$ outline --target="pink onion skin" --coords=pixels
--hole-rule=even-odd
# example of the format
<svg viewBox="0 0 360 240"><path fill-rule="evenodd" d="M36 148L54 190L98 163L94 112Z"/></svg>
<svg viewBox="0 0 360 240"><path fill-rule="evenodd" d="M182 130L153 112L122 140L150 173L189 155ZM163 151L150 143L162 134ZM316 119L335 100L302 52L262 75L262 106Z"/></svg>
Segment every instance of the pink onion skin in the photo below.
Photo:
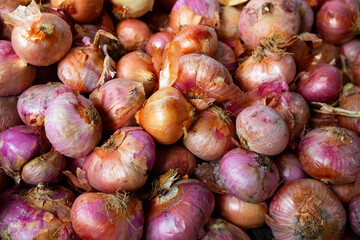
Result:
<svg viewBox="0 0 360 240"><path fill-rule="evenodd" d="M100 140L102 135L102 125L100 116L90 101L81 95L70 92L59 95L48 104L48 107L45 113L44 125L46 134L50 142L57 151L68 157L76 158L86 156L93 150Z"/></svg>
<svg viewBox="0 0 360 240"><path fill-rule="evenodd" d="M238 25L241 12L242 11L237 8L232 6L221 6L220 9L220 18L221 22L220 27L218 31L218 35L219 39L229 41L241 40Z"/></svg>
<svg viewBox="0 0 360 240"><path fill-rule="evenodd" d="M354 197L350 204L349 209L349 219L351 228L354 232L356 235L360 236L360 196Z"/></svg>
<svg viewBox="0 0 360 240"><path fill-rule="evenodd" d="M269 37L274 34L278 35L285 39L289 39L297 34L300 28L301 21L299 12L293 2L289 0L250 0L242 11L239 21L239 29L241 38L250 49L255 49L258 44L260 43L261 39Z"/></svg>
<svg viewBox="0 0 360 240"><path fill-rule="evenodd" d="M356 191L354 182L349 184L346 184L329 186L331 190L335 193L344 206L348 206L353 198L354 196L354 192Z"/></svg>
<svg viewBox="0 0 360 240"><path fill-rule="evenodd" d="M54 82L50 82L46 84L35 85L26 90L19 96L17 106L17 110L21 119L25 124L33 126L43 126L44 122L44 115L48 104L57 96L67 92L73 92L70 88L65 87L62 83Z"/></svg>
<svg viewBox="0 0 360 240"><path fill-rule="evenodd" d="M318 179L327 184L345 184L355 182L359 173L360 163L360 137L354 132L344 128L332 127L324 127L320 128L314 129L307 133L304 138L301 139L298 149L298 155L304 171L314 178Z"/></svg>
<svg viewBox="0 0 360 240"><path fill-rule="evenodd" d="M227 44L220 41L219 40L218 45L216 51L213 58L215 59L224 65L230 73L231 74L233 74L235 71L238 65L237 58L233 49L228 45Z"/></svg>
<svg viewBox="0 0 360 240"><path fill-rule="evenodd" d="M128 196L128 201L124 201L125 206L120 204L121 198L121 194L117 195L101 193L82 193L75 201L71 209L71 221L76 233L78 234L81 239L94 240L100 239L119 240L123 240L130 239L139 240L143 233L143 226L144 218L141 201L131 196Z"/></svg>
<svg viewBox="0 0 360 240"><path fill-rule="evenodd" d="M288 183L279 190L272 199L269 209L269 214L266 218L266 222L272 229L275 239L280 240L313 239L327 239L331 240L340 239L344 232L346 220L346 213L341 203L334 193L324 184L314 179L300 179Z"/></svg>
<svg viewBox="0 0 360 240"><path fill-rule="evenodd" d="M158 196L150 202L148 213L146 219L146 232L145 237L149 240L161 239L162 240L171 240L196 239L199 232L208 221L209 221L215 205L215 200L213 195L203 182L192 179L183 179L178 181L164 194Z"/></svg>
<svg viewBox="0 0 360 240"><path fill-rule="evenodd" d="M151 33L150 29L146 23L138 19L124 19L118 23L116 27L116 31L117 37L118 37L121 44L127 52L133 51L138 49L143 50L145 49L146 44L149 39L151 35Z"/></svg>
<svg viewBox="0 0 360 240"><path fill-rule="evenodd" d="M0 92L0 96L7 96L16 95L20 93L31 86L34 81L36 74L35 67L30 65L29 65L16 54L10 41L0 40Z"/></svg>
<svg viewBox="0 0 360 240"><path fill-rule="evenodd" d="M172 29L175 33L179 32L184 26L195 26L199 24L207 25L214 28L214 29L218 29L220 25L219 5L218 1L214 0L199 0L195 1L191 0L178 0L173 7L170 14L170 25ZM199 15L195 17L188 13L191 11L197 15ZM196 18L199 17L199 19Z"/></svg>
<svg viewBox="0 0 360 240"><path fill-rule="evenodd" d="M321 8L318 12L316 16L316 28L318 32L325 41L331 44L342 44L352 39L355 35L359 33L358 25L359 19L358 13L360 9L359 2L356 0L346 0L342 1L332 0L324 3Z"/></svg>
<svg viewBox="0 0 360 240"><path fill-rule="evenodd" d="M350 41L346 43L341 46L341 50L342 54L346 57L346 60L348 65L351 66L355 59L360 49L360 40L355 38Z"/></svg>
<svg viewBox="0 0 360 240"><path fill-rule="evenodd" d="M100 147L95 149L86 159L83 168L85 170L88 181L92 187L100 191L108 193L114 193L117 191L134 191L142 187L145 183L147 179L147 171L153 168L156 156L155 155L155 145L154 141L150 135L140 128L132 127L118 129L109 139L109 140Z"/></svg>
<svg viewBox="0 0 360 240"><path fill-rule="evenodd" d="M273 156L281 153L286 147L289 141L289 131L285 121L277 112L270 107L258 104L246 108L236 117L236 131L241 143L245 148L258 153Z"/></svg>
<svg viewBox="0 0 360 240"><path fill-rule="evenodd" d="M284 152L277 156L276 157L275 162L280 175L281 183L284 184L298 179L302 179L306 177L305 173L302 168L301 164L297 155L293 153L288 151L284 151Z"/></svg>
<svg viewBox="0 0 360 240"><path fill-rule="evenodd" d="M309 3L305 0L293 0L293 1L297 8L300 14L300 17L301 21L300 26L299 33L307 32L311 32L312 26L314 22L314 13Z"/></svg>
<svg viewBox="0 0 360 240"><path fill-rule="evenodd" d="M222 219L211 219L209 223L207 225L205 229L206 229L206 235L200 239L203 240L251 240L249 236L240 228Z"/></svg>
<svg viewBox="0 0 360 240"><path fill-rule="evenodd" d="M99 112L104 124L104 129L106 132L113 133L119 128L134 125L136 124L135 117L136 112L141 108L146 99L143 85L141 83L127 79L122 79L118 78L109 81L100 87L96 89L90 94L89 98L95 107Z"/></svg>
<svg viewBox="0 0 360 240"><path fill-rule="evenodd" d="M166 45L174 39L174 34L173 34L169 32L162 31L157 33L156 33L151 36L146 45L146 52L148 55L152 57L152 53L151 46L155 47L159 49L161 53L165 50Z"/></svg>
<svg viewBox="0 0 360 240"><path fill-rule="evenodd" d="M21 120L18 114L16 106L18 101L17 97L0 97L0 133L4 131L8 128L17 125L21 124Z"/></svg>
<svg viewBox="0 0 360 240"><path fill-rule="evenodd" d="M297 91L306 101L311 102L313 101L318 102L331 103L336 100L339 96L343 83L342 73L337 67L326 64L319 64L312 67L307 71L301 73L300 78L297 82Z"/></svg>
<svg viewBox="0 0 360 240"><path fill-rule="evenodd" d="M275 191L279 183L279 173L274 162L267 157L259 155L253 152L249 152L245 154L240 152L237 148L227 153L221 160L219 168L219 174L223 187L231 194L244 201L255 203L259 203L271 197Z"/></svg>

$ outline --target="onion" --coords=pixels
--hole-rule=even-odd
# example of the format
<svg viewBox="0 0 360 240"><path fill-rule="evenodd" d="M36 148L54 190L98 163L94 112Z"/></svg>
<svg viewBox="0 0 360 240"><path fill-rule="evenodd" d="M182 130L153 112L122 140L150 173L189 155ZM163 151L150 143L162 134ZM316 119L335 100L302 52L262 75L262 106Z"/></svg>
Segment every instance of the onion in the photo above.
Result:
<svg viewBox="0 0 360 240"><path fill-rule="evenodd" d="M360 49L360 40L358 39L354 39L342 45L341 48L342 54L346 57L347 63L350 67L351 66L355 59Z"/></svg>
<svg viewBox="0 0 360 240"><path fill-rule="evenodd" d="M224 65L230 73L231 74L233 74L235 71L238 65L237 58L234 51L233 52L232 48L225 43L219 41L218 44L216 51L214 55L214 59L215 59Z"/></svg>
<svg viewBox="0 0 360 240"><path fill-rule="evenodd" d="M154 4L154 0L108 0L111 4L111 8L112 12L117 19L119 20L123 18L137 18L142 16L148 12L150 10L151 10Z"/></svg>
<svg viewBox="0 0 360 240"><path fill-rule="evenodd" d="M300 179L288 183L279 190L272 199L269 209L269 216L266 217L266 222L271 228L276 240L317 239L340 239L344 232L346 220L346 212L338 199L334 193L322 183L316 180L310 179Z"/></svg>
<svg viewBox="0 0 360 240"><path fill-rule="evenodd" d="M135 117L138 124L140 124L158 143L167 145L174 143L181 138L184 133L188 130L195 119L195 110L188 102L180 91L172 87L167 87L159 90L150 96L141 109L137 113Z"/></svg>
<svg viewBox="0 0 360 240"><path fill-rule="evenodd" d="M48 104L48 107L45 113L44 124L46 134L50 142L57 151L66 156L76 158L88 155L100 141L102 133L102 125L100 115L93 106L91 101L80 95L70 92L60 95Z"/></svg>
<svg viewBox="0 0 360 240"><path fill-rule="evenodd" d="M143 226L144 218L141 201L134 197L124 194L87 193L82 193L75 201L71 210L71 221L75 231L80 238L89 240L104 239L113 239L124 240L128 239L139 240L143 233Z"/></svg>
<svg viewBox="0 0 360 240"><path fill-rule="evenodd" d="M4 22L3 13L7 12L5 11L11 12L15 10L19 5L26 5L32 1L29 0L2 0L0 3L0 39L9 40L11 39L11 33L13 28L12 26L5 23Z"/></svg>
<svg viewBox="0 0 360 240"><path fill-rule="evenodd" d="M348 206L353 198L354 197L355 185L354 183L349 183L351 184L346 184L330 186L330 188L336 195L342 203L346 206Z"/></svg>
<svg viewBox="0 0 360 240"><path fill-rule="evenodd" d="M4 131L8 128L16 125L21 124L21 120L19 116L16 108L18 100L16 97L0 97L0 133Z"/></svg>
<svg viewBox="0 0 360 240"><path fill-rule="evenodd" d="M221 6L220 11L220 17L221 23L220 27L218 31L218 35L220 39L230 41L240 40L240 35L238 25L241 12L238 8L230 6Z"/></svg>
<svg viewBox="0 0 360 240"><path fill-rule="evenodd" d="M333 44L342 44L350 40L359 33L359 16L360 6L358 0L345 0L343 1L328 1L323 4L321 8L318 12L316 16L316 26L317 30L323 39L327 42Z"/></svg>
<svg viewBox="0 0 360 240"><path fill-rule="evenodd" d="M41 13L38 5L34 1L26 7L20 5L13 13L5 13L4 16L6 22L14 26L11 38L13 47L15 52L20 58L29 63L36 66L46 66L54 63L58 61L67 53L71 46L72 42L72 34L69 25L61 18L53 14L47 13Z"/></svg>
<svg viewBox="0 0 360 240"><path fill-rule="evenodd" d="M166 45L174 39L174 35L173 34L169 32L162 31L152 35L146 45L146 53L150 56L152 56L152 49L153 47L158 48L161 54L162 54L165 49Z"/></svg>
<svg viewBox="0 0 360 240"><path fill-rule="evenodd" d="M151 93L155 86L157 81L157 75L152 61L150 57L146 54L140 51L135 51L125 55L118 61L116 69L116 78L125 78L133 80L142 83L147 94Z"/></svg>
<svg viewBox="0 0 360 240"><path fill-rule="evenodd" d="M150 240L159 239L165 240L169 239L196 239L199 232L210 219L215 203L213 194L207 189L206 185L197 180L191 179L183 179L178 181L166 191L156 196L150 203L148 213L146 219L146 239Z"/></svg>
<svg viewBox="0 0 360 240"><path fill-rule="evenodd" d="M143 50L145 49L146 44L149 39L151 35L151 33L150 29L145 22L142 21L137 19L124 19L117 24L116 29L116 33L118 37L121 44L127 52L133 51L138 49Z"/></svg>
<svg viewBox="0 0 360 240"><path fill-rule="evenodd" d="M302 179L306 177L301 165L301 164L296 154L293 153L288 151L284 151L284 152L277 156L275 161L280 175L280 177L282 184L285 184L291 181L297 180L298 179Z"/></svg>
<svg viewBox="0 0 360 240"><path fill-rule="evenodd" d="M257 228L262 226L265 222L265 215L268 210L266 203L251 203L243 201L230 194L224 194L216 196L216 208L218 213L221 217L238 226L246 229Z"/></svg>
<svg viewBox="0 0 360 240"><path fill-rule="evenodd" d="M268 106L260 105L253 105L245 109L237 116L236 123L236 128L237 134L243 147L252 151L262 154L273 156L281 153L286 147L289 141L289 131L285 121L277 112Z"/></svg>
<svg viewBox="0 0 360 240"><path fill-rule="evenodd" d="M344 128L332 127L325 127L312 130L301 139L298 150L299 159L303 167L304 171L314 178L318 179L328 184L345 184L354 182L356 180L359 173L360 163L360 138L356 133Z"/></svg>
<svg viewBox="0 0 360 240"><path fill-rule="evenodd" d="M232 121L229 112L225 111L221 108L214 105L209 108L199 113L196 120L193 125L188 132L187 137L183 139L183 143L186 148L196 156L201 159L209 161L214 160L218 160L222 158L226 153L234 147L234 143L232 141L233 138L236 138L235 125Z"/></svg>
<svg viewBox="0 0 360 240"><path fill-rule="evenodd" d="M360 53L359 51L355 58L352 64L352 68L353 80L354 84L357 84L355 85L360 86L360 67L359 69L360 63Z"/></svg>
<svg viewBox="0 0 360 240"><path fill-rule="evenodd" d="M62 94L67 92L71 92L72 90L66 87L62 84L57 82L50 82L46 84L36 85L31 87L22 93L19 97L17 105L17 110L23 122L28 125L35 126L43 126L44 122L44 115L48 105L55 97Z"/></svg>
<svg viewBox="0 0 360 240"><path fill-rule="evenodd" d="M173 31L177 33L184 27L189 26L195 26L199 24L207 25L216 29L218 29L220 25L219 4L217 0L199 0L195 1L191 0L178 0L173 7L170 16L170 25Z"/></svg>
<svg viewBox="0 0 360 240"><path fill-rule="evenodd" d="M155 144L151 136L140 128L136 128L122 128L116 131L101 147L97 148L86 158L83 169L85 170L87 178L91 186L100 191L110 193L114 193L117 191L134 191L142 187L145 183L147 179L147 170L151 170L155 161Z"/></svg>
<svg viewBox="0 0 360 240"><path fill-rule="evenodd" d="M93 21L98 17L99 17L102 11L104 0L81 0L83 1L75 0L51 0L51 4L56 7L61 9L67 14L75 21L79 23L89 23Z"/></svg>
<svg viewBox="0 0 360 240"><path fill-rule="evenodd" d="M200 240L216 240L220 239L233 240L250 240L250 238L243 230L228 222L222 219L211 219L207 226L206 227L206 235Z"/></svg>
<svg viewBox="0 0 360 240"><path fill-rule="evenodd" d="M191 152L181 145L174 144L172 145L158 145L156 149L156 159L155 164L151 172L156 176L158 176L167 173L171 169L175 169L180 177L187 175L191 176L194 172L196 165L197 160Z"/></svg>
<svg viewBox="0 0 360 240"><path fill-rule="evenodd" d="M204 162L197 164L194 174L195 174L195 178L204 182L213 193L222 194L227 193L226 189L225 189L221 186L223 185L220 178L219 173L219 167L221 159L216 161ZM244 153L246 152L244 149Z"/></svg>
<svg viewBox="0 0 360 240"><path fill-rule="evenodd" d="M294 3L300 14L301 21L300 26L299 33L308 32L310 32L314 21L314 13L309 3L305 0L293 0Z"/></svg>
<svg viewBox="0 0 360 240"><path fill-rule="evenodd" d="M236 149L234 149L226 154L221 160L219 170L219 175L224 188L231 194L244 201L255 203L259 203L271 197L274 193L279 183L279 173L275 164L271 159L265 156L257 154L253 152L243 153Z"/></svg>
<svg viewBox="0 0 360 240"><path fill-rule="evenodd" d="M350 111L360 111L360 88L357 87L352 85L346 85L348 86L344 87L343 91L339 99L339 106L343 109ZM341 126L353 131L360 133L360 117L338 116L339 122Z"/></svg>
<svg viewBox="0 0 360 240"><path fill-rule="evenodd" d="M301 21L300 14L293 1L287 0L250 0L242 11L239 21L239 29L241 38L250 49L255 49L262 39L275 35L288 40L297 34L300 28Z"/></svg>
<svg viewBox="0 0 360 240"><path fill-rule="evenodd" d="M318 102L330 103L335 101L338 97L341 91L342 86L343 82L341 71L337 68L333 66L326 64L319 64L312 67L307 71L301 73L299 81L297 83L297 91L306 101L311 102L313 101Z"/></svg>
<svg viewBox="0 0 360 240"><path fill-rule="evenodd" d="M349 208L349 219L351 228L354 232L356 235L360 236L360 196L356 196L351 202Z"/></svg>
<svg viewBox="0 0 360 240"><path fill-rule="evenodd" d="M327 43L323 43L317 48L312 49L311 55L308 56L301 61L299 65L299 70L301 71L305 71L309 69L311 67L322 63L327 64L333 65L335 63L339 62L340 57L339 54L340 50L335 46Z"/></svg>
<svg viewBox="0 0 360 240"><path fill-rule="evenodd" d="M36 71L34 66L29 65L23 60L18 57L13 48L11 42L2 40L0 40L0 92L0 96L6 96L15 95L20 93L26 89L31 86L35 78Z"/></svg>

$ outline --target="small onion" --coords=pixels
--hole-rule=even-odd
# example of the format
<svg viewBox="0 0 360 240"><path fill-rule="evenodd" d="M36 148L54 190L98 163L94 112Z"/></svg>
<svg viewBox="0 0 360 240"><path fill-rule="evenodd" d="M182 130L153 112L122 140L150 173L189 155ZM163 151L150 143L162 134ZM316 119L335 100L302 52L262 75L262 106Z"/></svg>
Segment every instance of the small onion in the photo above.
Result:
<svg viewBox="0 0 360 240"><path fill-rule="evenodd" d="M167 145L172 144L181 138L184 133L188 130L195 119L195 110L178 89L171 87L166 87L157 91L148 98L144 105L137 113L135 117L138 124L142 126L158 143Z"/></svg>
<svg viewBox="0 0 360 240"><path fill-rule="evenodd" d="M349 183L351 184L346 184L330 186L330 188L337 196L342 203L346 206L348 206L353 198L354 197L355 185L354 183Z"/></svg>
<svg viewBox="0 0 360 240"><path fill-rule="evenodd" d="M238 25L241 12L238 8L230 6L221 6L220 11L220 17L221 23L220 27L218 31L218 35L220 39L230 41L240 40L240 35Z"/></svg>
<svg viewBox="0 0 360 240"><path fill-rule="evenodd" d="M152 35L146 45L146 53L150 56L152 56L152 47L158 48L160 51L161 54L165 49L166 45L174 39L174 34L167 32L162 31Z"/></svg>
<svg viewBox="0 0 360 240"><path fill-rule="evenodd" d="M19 97L17 105L17 110L23 122L28 125L35 126L43 126L44 122L44 115L48 105L53 99L59 95L67 92L71 92L72 90L66 87L62 83L54 82L50 82L46 84L36 85L31 87L22 93Z"/></svg>
<svg viewBox="0 0 360 240"><path fill-rule="evenodd" d="M347 63L350 67L351 66L355 59L360 49L360 40L358 39L354 39L342 45L341 48L342 53L346 58Z"/></svg>
<svg viewBox="0 0 360 240"><path fill-rule="evenodd" d="M236 128L237 134L243 147L252 151L262 154L273 156L281 153L286 147L289 141L289 131L285 121L277 112L268 106L260 105L253 105L243 110L236 118Z"/></svg>
<svg viewBox="0 0 360 240"><path fill-rule="evenodd" d="M355 234L358 234L356 235L360 236L360 196L356 196L351 202L349 208L349 215L350 225Z"/></svg>
<svg viewBox="0 0 360 240"><path fill-rule="evenodd" d="M266 217L266 222L271 228L276 240L320 239L340 239L344 232L346 220L346 213L341 203L333 192L325 184L313 179L300 179L288 183L277 192L273 198L269 207L269 216Z"/></svg>
<svg viewBox="0 0 360 240"><path fill-rule="evenodd" d="M220 216L230 222L238 226L246 229L257 228L262 226L265 222L265 215L268 210L266 203L251 203L243 201L230 194L225 194L216 196L216 208L219 215Z"/></svg>
<svg viewBox="0 0 360 240"><path fill-rule="evenodd" d="M297 155L293 153L288 151L284 151L284 152L277 156L275 160L275 162L279 172L282 185L283 184L285 184L291 181L299 179L302 179L306 177L304 170L302 168L301 164Z"/></svg>
<svg viewBox="0 0 360 240"><path fill-rule="evenodd" d="M123 194L88 193L87 193L82 193L75 201L71 209L71 222L77 235L82 239L93 240L106 239L128 240L126 239L140 240L143 233L143 226L144 218L141 201L134 197Z"/></svg>
<svg viewBox="0 0 360 240"><path fill-rule="evenodd" d="M202 240L217 240L221 239L226 240L251 240L249 236L241 229L230 223L222 219L211 219L209 223L207 225L205 229L206 230L206 234L205 236L200 239Z"/></svg>
<svg viewBox="0 0 360 240"><path fill-rule="evenodd" d="M344 128L332 127L324 127L320 128L314 129L307 133L304 138L301 139L298 150L299 159L303 167L304 171L314 178L318 179L328 184L345 184L355 182L359 173L360 163L360 138L356 133Z"/></svg>
<svg viewBox="0 0 360 240"><path fill-rule="evenodd" d="M116 131L102 146L95 149L86 159L83 168L91 186L100 191L110 193L114 193L117 191L134 191L142 187L145 183L147 179L147 171L152 169L155 161L155 144L151 136L140 128L122 128Z"/></svg>
<svg viewBox="0 0 360 240"><path fill-rule="evenodd" d="M6 96L15 95L20 93L26 89L31 86L34 81L36 73L34 66L29 65L23 60L15 53L11 42L2 40L0 40L0 92L0 96Z"/></svg>
<svg viewBox="0 0 360 240"><path fill-rule="evenodd" d="M80 95L70 92L60 95L50 102L45 113L44 124L47 137L55 149L65 156L74 158L86 156L92 151L101 139L102 131L102 125L100 115L92 105L91 101Z"/></svg>
<svg viewBox="0 0 360 240"><path fill-rule="evenodd" d="M253 152L243 153L237 149L234 149L226 154L221 160L219 168L219 175L223 186L228 192L241 200L254 203L258 203L264 201L273 195L279 183L279 173L275 164L270 158L262 155L259 155Z"/></svg>
<svg viewBox="0 0 360 240"><path fill-rule="evenodd" d="M108 0L111 4L111 8L112 12L117 19L130 18L136 18L140 17L144 15L153 8L154 2L154 0Z"/></svg>
<svg viewBox="0 0 360 240"><path fill-rule="evenodd" d="M17 125L21 124L21 120L18 113L16 108L18 100L16 97L0 97L0 133L4 131L8 128Z"/></svg>
<svg viewBox="0 0 360 240"><path fill-rule="evenodd" d="M314 13L309 3L305 0L293 0L294 3L300 14L301 21L300 26L299 33L308 32L310 32L314 21Z"/></svg>
<svg viewBox="0 0 360 240"><path fill-rule="evenodd" d="M355 86L351 85L348 87L344 88L344 89L339 99L339 106L344 109L346 110L353 111L360 111L360 88L359 88ZM338 119L341 126L353 131L360 133L360 117L356 117L338 116Z"/></svg>
<svg viewBox="0 0 360 240"><path fill-rule="evenodd" d="M145 49L146 44L149 39L151 35L151 33L150 29L146 23L140 20L136 19L124 19L117 24L116 29L116 33L118 37L121 44L127 52L133 51L138 49L143 50Z"/></svg>
<svg viewBox="0 0 360 240"><path fill-rule="evenodd" d="M235 71L238 65L237 58L235 53L233 49L225 43L219 41L218 44L216 51L213 57L215 59L224 65L230 73L231 74L233 74Z"/></svg>

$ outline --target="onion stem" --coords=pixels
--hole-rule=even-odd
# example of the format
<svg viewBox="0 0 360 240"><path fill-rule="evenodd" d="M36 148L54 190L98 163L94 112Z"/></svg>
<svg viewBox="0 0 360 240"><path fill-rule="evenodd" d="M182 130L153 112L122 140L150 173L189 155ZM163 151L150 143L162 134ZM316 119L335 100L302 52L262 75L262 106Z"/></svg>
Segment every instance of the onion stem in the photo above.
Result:
<svg viewBox="0 0 360 240"><path fill-rule="evenodd" d="M321 106L321 108L319 109L314 109L315 112L326 114L339 115L350 117L360 117L360 111L352 111L337 107L333 107L327 104L319 102L311 102L312 104L317 106Z"/></svg>

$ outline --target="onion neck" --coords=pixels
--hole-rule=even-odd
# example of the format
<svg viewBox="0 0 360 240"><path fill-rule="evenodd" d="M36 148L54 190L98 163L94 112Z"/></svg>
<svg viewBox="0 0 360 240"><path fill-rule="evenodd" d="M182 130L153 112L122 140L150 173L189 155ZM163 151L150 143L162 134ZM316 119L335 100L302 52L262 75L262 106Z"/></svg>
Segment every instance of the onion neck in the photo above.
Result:
<svg viewBox="0 0 360 240"><path fill-rule="evenodd" d="M273 171L271 167L272 162L270 158L264 155L260 155L256 157L255 158L255 159L259 165L260 166L266 169L271 171L271 172Z"/></svg>
<svg viewBox="0 0 360 240"><path fill-rule="evenodd" d="M301 231L297 233L295 232L296 235L301 235L307 239L318 239L319 235L320 237L324 229L321 219L320 219L313 215L303 214L305 215L300 216L299 219L299 223Z"/></svg>
<svg viewBox="0 0 360 240"><path fill-rule="evenodd" d="M116 194L107 194L103 197L105 201L105 207L109 218L109 212L116 212L117 215L121 215L121 216L125 215L129 208L130 199L126 192L122 194L117 192Z"/></svg>
<svg viewBox="0 0 360 240"><path fill-rule="evenodd" d="M46 22L48 21L41 23L40 27L39 28L40 31L44 33L44 34L48 36L52 34L54 30L54 25L50 22Z"/></svg>
<svg viewBox="0 0 360 240"><path fill-rule="evenodd" d="M262 10L262 14L267 14L272 13L274 7L273 3L269 2L267 2L263 4L261 10Z"/></svg>

